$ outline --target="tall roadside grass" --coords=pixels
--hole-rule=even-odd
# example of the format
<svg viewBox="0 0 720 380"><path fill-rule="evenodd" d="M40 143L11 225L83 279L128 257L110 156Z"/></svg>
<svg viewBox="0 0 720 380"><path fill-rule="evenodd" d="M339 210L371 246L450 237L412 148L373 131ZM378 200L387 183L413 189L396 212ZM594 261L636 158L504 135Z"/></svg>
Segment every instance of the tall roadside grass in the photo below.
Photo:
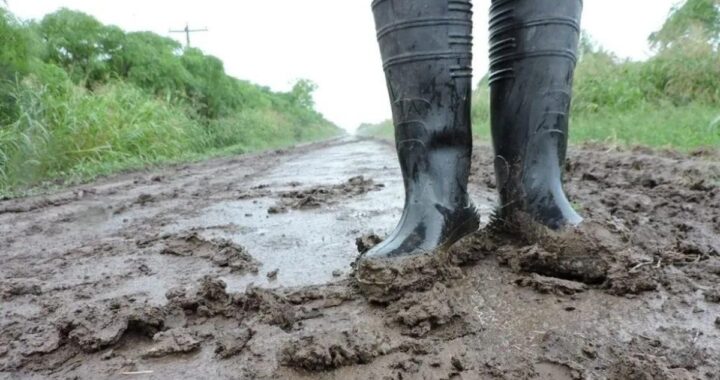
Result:
<svg viewBox="0 0 720 380"><path fill-rule="evenodd" d="M315 125L299 125L289 116L271 109L248 109L227 117L206 123L191 117L182 105L166 102L131 84L119 81L109 83L91 91L71 84L57 92L32 77L15 84L12 93L19 115L14 122L0 129L0 195L19 195L30 186L78 182L120 170L142 167L163 162L195 159L225 153L241 153L290 145L298 142L326 138L337 134L337 129L329 122L319 122Z"/></svg>
<svg viewBox="0 0 720 380"><path fill-rule="evenodd" d="M207 144L206 133L201 125L189 118L182 109L156 99L134 86L120 82L106 85L92 92L76 86L69 86L67 92L61 93L53 92L35 80L27 80L16 84L13 94L19 113L17 120L3 128L0 133L0 191L7 191L28 184L35 184L45 179L63 178L77 180L121 168L141 165L183 156L195 152L201 152Z"/></svg>

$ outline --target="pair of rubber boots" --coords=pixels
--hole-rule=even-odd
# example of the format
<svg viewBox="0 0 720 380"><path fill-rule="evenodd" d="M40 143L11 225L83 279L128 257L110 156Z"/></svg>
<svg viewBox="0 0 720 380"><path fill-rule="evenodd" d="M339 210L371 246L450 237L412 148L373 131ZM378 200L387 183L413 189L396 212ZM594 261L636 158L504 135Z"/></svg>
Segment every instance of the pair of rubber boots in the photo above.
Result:
<svg viewBox="0 0 720 380"><path fill-rule="evenodd" d="M372 4L392 108L396 146L405 186L405 206L399 225L385 240L366 254L361 261L390 258L425 253L447 248L463 237L478 230L479 218L467 192L472 152L471 116L472 68L472 4L470 0L375 0ZM499 196L498 220L509 221L521 214L552 229L578 224L581 219L571 206L562 188L562 169L566 152L571 89L580 30L581 0L493 0L490 11L490 70L488 80L490 88L491 129L495 158L494 165Z"/></svg>

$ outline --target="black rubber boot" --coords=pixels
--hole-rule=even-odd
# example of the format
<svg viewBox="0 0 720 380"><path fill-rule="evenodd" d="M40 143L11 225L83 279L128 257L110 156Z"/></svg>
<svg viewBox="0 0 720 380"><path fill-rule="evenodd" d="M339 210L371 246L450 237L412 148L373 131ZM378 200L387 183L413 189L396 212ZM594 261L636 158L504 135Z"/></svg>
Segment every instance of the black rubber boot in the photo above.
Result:
<svg viewBox="0 0 720 380"><path fill-rule="evenodd" d="M372 4L392 108L396 146L405 186L405 204L403 214L398 226L385 240L366 254L363 259L396 257L428 252L445 248L478 229L479 221L476 211L467 194L467 186L471 160L472 141L470 124L472 23L472 6L469 0L375 0Z"/></svg>
<svg viewBox="0 0 720 380"><path fill-rule="evenodd" d="M490 71L491 123L494 149L496 154L495 163L496 178L500 197L500 207L496 216L502 221L509 222L518 215L528 215L531 219L554 229L579 223L583 220L573 209L562 188L562 173L566 154L571 90L580 30L582 0L493 0L490 12Z"/></svg>

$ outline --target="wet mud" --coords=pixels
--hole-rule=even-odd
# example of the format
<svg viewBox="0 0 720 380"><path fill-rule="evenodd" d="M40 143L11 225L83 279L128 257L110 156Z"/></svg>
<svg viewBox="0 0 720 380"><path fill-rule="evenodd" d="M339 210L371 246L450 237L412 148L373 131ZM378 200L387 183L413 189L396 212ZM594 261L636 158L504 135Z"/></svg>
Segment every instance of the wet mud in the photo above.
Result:
<svg viewBox="0 0 720 380"><path fill-rule="evenodd" d="M378 190L383 188L384 184L375 184L372 179L367 179L362 176L357 176L349 179L345 182L337 185L316 186L303 190L286 191L279 194L281 200L274 206L268 209L268 213L283 213L289 210L302 210L319 208L325 205L332 205L347 199L362 195L370 191ZM292 186L297 186L297 183L293 183Z"/></svg>
<svg viewBox="0 0 720 380"><path fill-rule="evenodd" d="M470 189L488 224L447 251L389 263L359 264L355 261L393 228L402 207L402 186L391 148L383 142L345 139L288 150L116 176L50 196L0 202L0 227L3 265L0 274L0 378L111 378L470 379L719 379L720 369L720 165L714 151L691 154L586 146L571 151L566 168L567 192L586 220L580 227L552 233L522 218L503 222L492 219L494 180L490 150L480 145L476 150ZM297 167L306 167L304 178L296 178ZM267 214L270 207L284 207L283 212Z"/></svg>
<svg viewBox="0 0 720 380"><path fill-rule="evenodd" d="M178 235L166 235L161 238L163 247L160 253L167 255L174 255L182 257L201 257L209 260L214 264L220 267L228 267L234 272L252 272L257 273L259 264L246 250L245 248L225 239L218 239L208 240L203 238L195 232ZM138 245L147 245L152 244L151 242L139 242Z"/></svg>

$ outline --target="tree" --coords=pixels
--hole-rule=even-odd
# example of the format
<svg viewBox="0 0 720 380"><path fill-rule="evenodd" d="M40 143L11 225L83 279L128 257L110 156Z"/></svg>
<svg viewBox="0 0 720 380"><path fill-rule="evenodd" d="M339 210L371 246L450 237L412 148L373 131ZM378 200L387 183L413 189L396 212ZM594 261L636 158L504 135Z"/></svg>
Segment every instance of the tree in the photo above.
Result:
<svg viewBox="0 0 720 380"><path fill-rule="evenodd" d="M39 26L39 31L46 44L45 61L59 65L66 69L75 82L84 82L89 86L94 82L106 80L110 73L108 63L111 56L121 48L124 34L119 28L112 26L105 26L93 17L81 12L73 11L64 8L44 17Z"/></svg>
<svg viewBox="0 0 720 380"><path fill-rule="evenodd" d="M0 50L0 80L5 80L13 78L17 72L25 72L28 68L28 63L30 55L30 48L29 37L14 18L8 13L4 9L0 8L0 46L3 46Z"/></svg>
<svg viewBox="0 0 720 380"><path fill-rule="evenodd" d="M28 34L10 14L0 7L0 122L0 126L15 118L17 111L15 105L15 100L11 93L16 81L26 74L29 70L31 56L30 39Z"/></svg>
<svg viewBox="0 0 720 380"><path fill-rule="evenodd" d="M112 53L109 61L113 70L120 78L126 78L131 82L155 94L169 96L179 93L184 93L185 88L191 80L191 75L182 64L178 54L181 50L181 45L174 40L149 32L134 32L127 34L118 50Z"/></svg>
<svg viewBox="0 0 720 380"><path fill-rule="evenodd" d="M238 108L240 101L238 96L239 86L233 78L227 76L224 70L224 66L221 60L213 56L203 54L199 49L187 48L181 58L182 63L191 75L192 79L187 92L194 104L197 111L203 116L210 119L227 115L230 111Z"/></svg>
<svg viewBox="0 0 720 380"><path fill-rule="evenodd" d="M660 30L650 35L649 40L653 47L661 50L669 47L673 44L689 39L694 40L700 40L710 44L717 49L720 44L720 0L687 0L680 5L673 7L668 18Z"/></svg>
<svg viewBox="0 0 720 380"><path fill-rule="evenodd" d="M317 89L317 85L313 82L309 80L305 79L299 79L295 84L290 92L291 98L295 104L301 107L309 110L314 109L315 104L313 97L313 92Z"/></svg>

